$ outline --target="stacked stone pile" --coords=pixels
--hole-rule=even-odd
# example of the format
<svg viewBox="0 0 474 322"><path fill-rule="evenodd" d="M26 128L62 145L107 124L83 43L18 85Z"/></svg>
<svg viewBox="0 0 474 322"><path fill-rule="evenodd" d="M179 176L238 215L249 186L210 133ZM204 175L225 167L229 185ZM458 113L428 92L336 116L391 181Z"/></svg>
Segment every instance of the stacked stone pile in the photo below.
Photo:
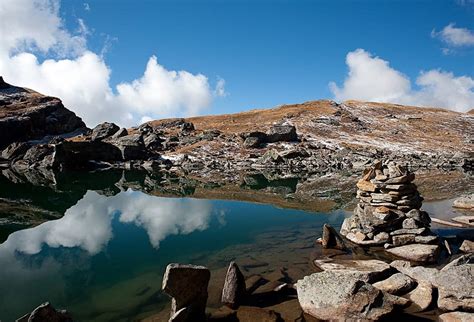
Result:
<svg viewBox="0 0 474 322"><path fill-rule="evenodd" d="M425 211L420 210L423 200L413 182L415 175L406 168L391 161L382 162L377 160L371 167L366 170L363 177L357 184L357 197L359 201L352 216L344 221L340 233L356 244L371 246L382 245L386 248L398 247L413 244L437 244L439 238L430 232L431 219ZM434 253L439 249L437 245L421 246L417 250L421 249L433 255L428 260L433 260ZM390 252L397 254L398 250L391 249Z"/></svg>

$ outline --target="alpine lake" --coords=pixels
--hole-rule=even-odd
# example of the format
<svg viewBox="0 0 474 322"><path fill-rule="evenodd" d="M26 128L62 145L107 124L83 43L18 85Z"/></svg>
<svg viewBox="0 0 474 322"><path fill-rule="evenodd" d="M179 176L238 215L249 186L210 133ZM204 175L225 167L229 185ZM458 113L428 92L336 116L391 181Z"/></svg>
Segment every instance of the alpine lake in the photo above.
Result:
<svg viewBox="0 0 474 322"><path fill-rule="evenodd" d="M254 177L253 184L221 186L178 177L167 178L159 175L136 171L103 171L90 173L44 174L17 175L5 170L0 178L0 322L13 321L31 311L40 304L49 301L54 307L67 309L77 321L137 321L167 310L171 299L161 291L162 276L168 263L186 263L207 266L211 271L208 307L218 307L225 272L230 261L235 260L247 277L253 274L272 274L283 271L294 280L316 271L311 264L312 259L325 253L315 241L321 236L323 223L328 223L337 229L350 211L355 199L354 184L358 176L347 175L344 180L350 183L343 187L334 184L330 186L318 177L313 184L319 191L310 197L299 195L304 186L299 180L273 180L260 176ZM425 201L424 208L437 217L445 219L457 213L450 205L457 192L444 184L434 198ZM456 230L433 225L433 231L447 236L455 234ZM420 188L426 187L431 183L423 181ZM351 254L359 257L365 254Z"/></svg>

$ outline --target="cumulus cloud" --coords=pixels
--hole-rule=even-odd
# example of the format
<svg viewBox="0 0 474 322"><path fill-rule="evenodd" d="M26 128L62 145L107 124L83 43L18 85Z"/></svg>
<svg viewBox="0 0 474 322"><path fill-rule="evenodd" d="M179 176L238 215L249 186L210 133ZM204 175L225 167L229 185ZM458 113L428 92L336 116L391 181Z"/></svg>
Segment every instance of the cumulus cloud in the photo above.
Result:
<svg viewBox="0 0 474 322"><path fill-rule="evenodd" d="M349 70L346 78L341 88L332 81L329 85L335 99L340 101L351 99L380 102L387 102L421 106L442 107L461 112L468 111L474 107L474 79L468 76L456 76L452 73L440 70L432 70L420 73L415 82L417 88L413 88L411 80L405 75L390 66L389 62L374 56L361 48L347 54L346 61Z"/></svg>
<svg viewBox="0 0 474 322"><path fill-rule="evenodd" d="M474 46L474 32L466 28L462 28L456 27L454 23L450 23L441 30L442 31L436 32L434 29L431 34L433 38L439 38L448 45L457 47L464 46Z"/></svg>
<svg viewBox="0 0 474 322"><path fill-rule="evenodd" d="M197 114L210 105L214 96L207 77L201 74L195 74L185 71L171 71L159 64L155 55L149 59L142 77L130 82L122 82L114 88L110 83L111 68L106 62L102 55L88 50L86 39L90 32L83 20L78 18L76 31L72 33L65 29L64 23L59 14L60 1L46 0L5 0L0 3L0 74L9 82L17 85L31 88L48 95L56 96L62 99L65 106L78 114L90 127L104 121L112 121L124 126L136 125L143 119L177 116L187 116ZM39 52L51 58L41 61L38 57ZM223 83L218 82L218 89L224 92Z"/></svg>

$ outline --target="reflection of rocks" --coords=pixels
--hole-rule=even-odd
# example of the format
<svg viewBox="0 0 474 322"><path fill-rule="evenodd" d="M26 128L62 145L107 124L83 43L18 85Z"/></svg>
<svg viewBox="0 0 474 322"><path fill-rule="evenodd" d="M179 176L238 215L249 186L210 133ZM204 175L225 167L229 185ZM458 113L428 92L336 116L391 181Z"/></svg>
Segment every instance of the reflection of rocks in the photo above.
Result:
<svg viewBox="0 0 474 322"><path fill-rule="evenodd" d="M207 268L200 266L177 264L168 264L163 280L163 290L172 297L172 303L170 317L169 321L178 322L197 322L205 320L205 310L208 294L207 290L210 277L210 273Z"/></svg>
<svg viewBox="0 0 474 322"><path fill-rule="evenodd" d="M37 307L33 311L15 321L18 322L73 322L71 315L67 311L63 310L56 310L50 303L46 302Z"/></svg>

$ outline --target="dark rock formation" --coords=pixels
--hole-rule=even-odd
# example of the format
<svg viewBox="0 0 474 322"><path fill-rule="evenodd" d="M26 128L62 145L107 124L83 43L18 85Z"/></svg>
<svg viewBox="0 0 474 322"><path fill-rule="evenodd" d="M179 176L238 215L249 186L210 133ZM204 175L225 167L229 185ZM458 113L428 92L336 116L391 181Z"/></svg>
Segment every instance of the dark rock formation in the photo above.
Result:
<svg viewBox="0 0 474 322"><path fill-rule="evenodd" d="M276 142L287 141L285 142L297 141L298 137L297 136L296 127L292 125L273 125L267 134L267 142L272 143L272 142Z"/></svg>
<svg viewBox="0 0 474 322"><path fill-rule="evenodd" d="M206 267L190 265L176 264L169 264L166 269L163 280L163 291L172 297L172 301L170 318L170 322L184 321L189 322L197 322L205 320L205 310L208 294L207 290L210 277L210 272Z"/></svg>
<svg viewBox="0 0 474 322"><path fill-rule="evenodd" d="M16 320L16 322L73 322L71 315L67 311L63 310L57 310L49 303L47 302L42 304L35 309L31 312Z"/></svg>
<svg viewBox="0 0 474 322"><path fill-rule="evenodd" d="M226 276L222 292L221 302L227 305L232 308L238 307L241 303L246 294L246 286L245 279L238 266L235 262L231 262L229 265Z"/></svg>
<svg viewBox="0 0 474 322"><path fill-rule="evenodd" d="M120 130L120 129L116 124L107 122L103 122L105 123L98 124L92 131L91 136L91 140L94 141L99 141L104 139L110 137Z"/></svg>
<svg viewBox="0 0 474 322"><path fill-rule="evenodd" d="M59 99L42 95L34 91L12 86L2 81L0 88L0 149L3 149L13 142L19 142L37 139L40 139L46 136L62 135L86 128L84 122L72 112L65 108Z"/></svg>

